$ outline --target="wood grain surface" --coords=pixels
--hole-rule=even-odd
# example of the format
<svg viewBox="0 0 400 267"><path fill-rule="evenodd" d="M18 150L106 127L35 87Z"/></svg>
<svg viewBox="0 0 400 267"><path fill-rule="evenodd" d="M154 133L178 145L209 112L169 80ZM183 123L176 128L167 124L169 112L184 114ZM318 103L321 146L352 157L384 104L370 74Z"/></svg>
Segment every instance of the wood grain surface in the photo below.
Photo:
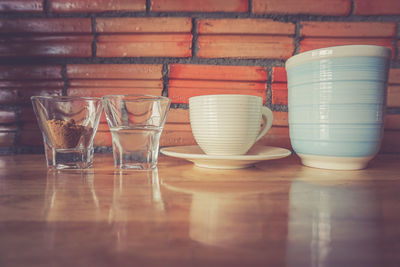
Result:
<svg viewBox="0 0 400 267"><path fill-rule="evenodd" d="M121 171L114 169L111 155L95 155L94 169L81 171L47 171L43 155L0 156L0 266L291 266L400 266L400 155L381 155L372 161L368 169L359 171L334 171L314 169L302 166L296 156L274 161L265 161L252 168L237 170L221 170L201 169L186 161L161 156L158 168L152 171Z"/></svg>

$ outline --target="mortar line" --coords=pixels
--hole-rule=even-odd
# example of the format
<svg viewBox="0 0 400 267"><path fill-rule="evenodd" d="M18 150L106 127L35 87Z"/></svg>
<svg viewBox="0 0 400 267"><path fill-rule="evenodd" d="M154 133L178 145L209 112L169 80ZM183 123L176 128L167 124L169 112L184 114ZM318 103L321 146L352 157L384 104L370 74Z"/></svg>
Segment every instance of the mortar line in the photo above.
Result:
<svg viewBox="0 0 400 267"><path fill-rule="evenodd" d="M67 72L67 65L65 64L64 63L61 67L61 77L64 83L63 85L62 92L62 96L67 96L67 90L69 87L69 82Z"/></svg>
<svg viewBox="0 0 400 267"><path fill-rule="evenodd" d="M162 92L162 96L164 96L168 97L169 95L168 89L169 87L169 67L168 63L164 63L162 66L162 83L163 87Z"/></svg>
<svg viewBox="0 0 400 267"><path fill-rule="evenodd" d="M146 14L150 14L151 12L151 0L146 0Z"/></svg>

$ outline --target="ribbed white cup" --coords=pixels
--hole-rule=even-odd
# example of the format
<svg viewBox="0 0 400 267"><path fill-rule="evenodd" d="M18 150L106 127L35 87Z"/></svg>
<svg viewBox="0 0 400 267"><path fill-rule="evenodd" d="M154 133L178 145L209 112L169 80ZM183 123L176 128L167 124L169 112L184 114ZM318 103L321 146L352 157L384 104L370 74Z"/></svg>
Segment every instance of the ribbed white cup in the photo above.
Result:
<svg viewBox="0 0 400 267"><path fill-rule="evenodd" d="M207 154L212 155L241 155L246 153L254 144L258 140L265 135L272 125L273 117L271 110L263 106L261 97L249 95L206 95L193 97L189 98L190 120L193 133L196 140L201 149ZM261 130L261 123L264 119L264 125Z"/></svg>

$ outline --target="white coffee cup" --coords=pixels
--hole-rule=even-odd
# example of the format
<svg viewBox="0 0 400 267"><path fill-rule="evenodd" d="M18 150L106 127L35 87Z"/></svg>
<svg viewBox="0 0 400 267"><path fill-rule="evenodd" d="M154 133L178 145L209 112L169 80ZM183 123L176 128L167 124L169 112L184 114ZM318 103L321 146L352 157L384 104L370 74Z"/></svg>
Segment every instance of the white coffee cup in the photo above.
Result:
<svg viewBox="0 0 400 267"><path fill-rule="evenodd" d="M196 141L202 150L209 155L244 155L253 146L255 142L265 135L272 125L273 119L272 111L263 105L261 97L250 95L207 95L191 97L189 100L190 121L193 133ZM262 129L261 127L262 119L264 121Z"/></svg>

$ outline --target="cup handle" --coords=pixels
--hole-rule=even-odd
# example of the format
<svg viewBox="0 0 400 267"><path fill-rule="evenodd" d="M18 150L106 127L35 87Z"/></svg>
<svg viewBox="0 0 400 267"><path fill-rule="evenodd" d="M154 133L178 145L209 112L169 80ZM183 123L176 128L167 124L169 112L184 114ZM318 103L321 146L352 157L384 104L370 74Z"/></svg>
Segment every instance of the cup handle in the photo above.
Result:
<svg viewBox="0 0 400 267"><path fill-rule="evenodd" d="M261 111L263 120L264 122L263 128L260 131L255 141L257 141L265 135L272 126L273 120L273 115L272 111L268 108L264 106L263 106Z"/></svg>

